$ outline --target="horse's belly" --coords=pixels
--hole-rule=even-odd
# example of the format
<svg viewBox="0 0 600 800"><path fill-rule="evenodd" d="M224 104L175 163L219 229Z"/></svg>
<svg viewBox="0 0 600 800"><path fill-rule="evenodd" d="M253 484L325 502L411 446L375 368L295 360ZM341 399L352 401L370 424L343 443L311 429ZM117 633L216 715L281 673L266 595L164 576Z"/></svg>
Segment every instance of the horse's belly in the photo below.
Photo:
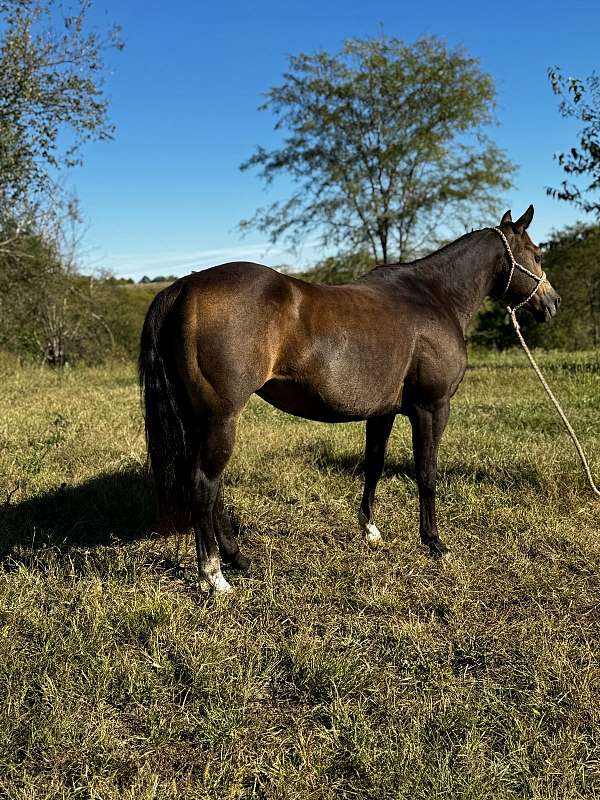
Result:
<svg viewBox="0 0 600 800"><path fill-rule="evenodd" d="M330 423L357 421L399 409L401 402L401 391L394 398L377 398L372 395L364 397L351 390L343 390L331 387L324 392L320 392L300 382L285 378L277 378L267 382L255 393L280 410L303 418Z"/></svg>

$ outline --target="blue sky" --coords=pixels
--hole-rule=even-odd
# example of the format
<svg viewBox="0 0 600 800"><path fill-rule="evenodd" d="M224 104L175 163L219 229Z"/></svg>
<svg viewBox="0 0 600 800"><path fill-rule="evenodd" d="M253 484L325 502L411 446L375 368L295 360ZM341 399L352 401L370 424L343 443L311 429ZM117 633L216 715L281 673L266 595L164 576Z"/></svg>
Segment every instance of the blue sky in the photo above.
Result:
<svg viewBox="0 0 600 800"><path fill-rule="evenodd" d="M551 229L574 222L580 215L569 206L546 197L544 186L559 183L563 176L552 155L576 143L577 124L561 118L545 72L550 65L558 64L565 73L583 77L600 68L600 0L539 1L514 4L468 0L405 2L401 0L320 0L257 0L253 2L131 1L97 0L92 19L96 24L121 23L126 50L108 55L109 73L106 88L117 133L114 142L88 145L84 151L85 165L69 174L68 185L78 194L87 226L81 257L86 268L110 268L114 273L139 279L142 275L177 274L233 259L248 259L270 264L305 264L321 255L310 243L298 257L270 244L258 233L242 237L236 230L237 223L267 201L286 196L285 180L266 193L255 172L239 172L239 165L260 144L270 147L279 141L269 114L257 110L263 92L280 80L290 54L320 50L337 51L345 38L385 34L411 41L423 34L439 35L450 46L462 45L494 78L498 93L498 126L491 135L520 168L505 204L519 215L531 201L537 209L531 235L541 241Z"/></svg>

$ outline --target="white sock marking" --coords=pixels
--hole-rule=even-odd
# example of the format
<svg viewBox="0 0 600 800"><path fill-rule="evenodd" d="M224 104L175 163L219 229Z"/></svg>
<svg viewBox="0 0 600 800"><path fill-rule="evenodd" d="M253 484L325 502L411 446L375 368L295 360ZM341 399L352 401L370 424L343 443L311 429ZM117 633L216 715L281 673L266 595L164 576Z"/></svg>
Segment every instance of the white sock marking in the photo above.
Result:
<svg viewBox="0 0 600 800"><path fill-rule="evenodd" d="M231 592L233 590L231 586L221 573L220 562L218 558L211 558L201 564L200 573L201 571L201 586L208 584L208 588L216 594L222 594Z"/></svg>
<svg viewBox="0 0 600 800"><path fill-rule="evenodd" d="M377 546L383 542L382 536L378 528L373 523L368 521L362 510L359 509L358 514L358 518L359 524L365 536L366 542L373 547Z"/></svg>

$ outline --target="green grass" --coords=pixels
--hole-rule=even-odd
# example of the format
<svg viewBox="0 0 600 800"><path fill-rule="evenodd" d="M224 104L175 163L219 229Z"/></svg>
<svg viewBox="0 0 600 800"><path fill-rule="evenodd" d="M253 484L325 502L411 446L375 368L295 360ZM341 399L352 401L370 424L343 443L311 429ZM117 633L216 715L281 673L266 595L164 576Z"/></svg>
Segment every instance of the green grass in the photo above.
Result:
<svg viewBox="0 0 600 800"><path fill-rule="evenodd" d="M407 421L399 418L392 436L386 472L380 484L376 519L386 546L371 553L362 542L354 519L361 490L362 425L328 426L287 417L256 398L246 410L227 481L227 500L234 508L243 548L256 562L252 579L230 575L235 592L213 599L196 591L192 542L157 537L152 500L143 478L144 447L134 368L72 369L61 374L0 361L0 550L0 798L38 798L269 798L424 798L600 798L600 504L592 498L571 445L521 353L493 357L476 356L456 399L441 449L438 511L441 532L454 557L447 563L432 562L418 543L418 508ZM600 355L560 353L541 358L553 386L562 399L600 478Z"/></svg>

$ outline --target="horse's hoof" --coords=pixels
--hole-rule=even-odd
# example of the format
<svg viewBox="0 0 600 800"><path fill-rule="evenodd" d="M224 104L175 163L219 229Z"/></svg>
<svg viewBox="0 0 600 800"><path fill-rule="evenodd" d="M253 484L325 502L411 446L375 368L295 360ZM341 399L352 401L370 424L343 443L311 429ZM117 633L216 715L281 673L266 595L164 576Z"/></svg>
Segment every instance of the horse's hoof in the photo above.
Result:
<svg viewBox="0 0 600 800"><path fill-rule="evenodd" d="M383 543L383 538L381 534L378 529L373 524L368 527L375 530L367 530L365 536L365 540L368 546L374 549L380 547Z"/></svg>
<svg viewBox="0 0 600 800"><path fill-rule="evenodd" d="M360 509L358 515L359 524L364 534L366 544L370 547L374 549L382 545L383 543L383 539L379 530L373 523L368 521L366 517Z"/></svg>
<svg viewBox="0 0 600 800"><path fill-rule="evenodd" d="M448 560L451 558L451 554L449 550L444 543L440 540L436 540L436 541L428 543L430 555L434 560Z"/></svg>
<svg viewBox="0 0 600 800"><path fill-rule="evenodd" d="M222 574L218 574L211 579L211 584L212 590L215 595L219 594L226 594L232 592L233 588L223 576Z"/></svg>
<svg viewBox="0 0 600 800"><path fill-rule="evenodd" d="M240 571L244 577L251 577L254 571L254 566L253 561L249 558L241 554L240 553L233 563L234 568Z"/></svg>
<svg viewBox="0 0 600 800"><path fill-rule="evenodd" d="M233 588L220 572L208 576L204 576L200 578L198 585L201 591L215 595L221 595L231 593Z"/></svg>

